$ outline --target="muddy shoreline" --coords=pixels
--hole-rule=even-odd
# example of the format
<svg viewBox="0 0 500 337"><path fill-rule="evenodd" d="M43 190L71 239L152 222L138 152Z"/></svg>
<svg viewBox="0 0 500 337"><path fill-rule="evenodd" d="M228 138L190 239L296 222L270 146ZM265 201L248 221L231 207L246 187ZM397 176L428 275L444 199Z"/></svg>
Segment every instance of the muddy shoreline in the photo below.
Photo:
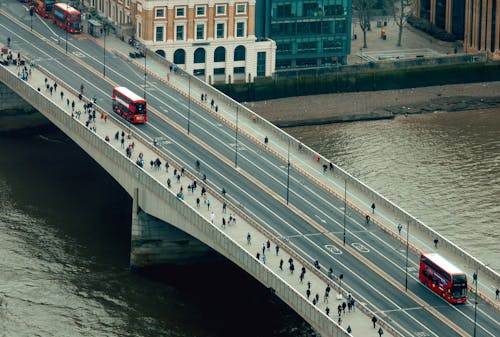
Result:
<svg viewBox="0 0 500 337"><path fill-rule="evenodd" d="M279 127L289 127L382 119L391 119L398 115L432 113L438 111L444 111L448 112L500 108L500 82L486 82L482 83L461 84L394 90L335 94L295 97L264 101L245 103L249 108Z"/></svg>

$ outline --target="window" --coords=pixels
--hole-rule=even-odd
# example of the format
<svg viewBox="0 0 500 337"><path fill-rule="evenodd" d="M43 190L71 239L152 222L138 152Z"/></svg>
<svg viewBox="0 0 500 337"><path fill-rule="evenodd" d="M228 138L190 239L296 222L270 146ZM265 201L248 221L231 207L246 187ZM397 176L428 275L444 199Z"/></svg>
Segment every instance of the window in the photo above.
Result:
<svg viewBox="0 0 500 337"><path fill-rule="evenodd" d="M139 22L137 23L137 27L138 37L141 38L142 38L142 26L141 22Z"/></svg>
<svg viewBox="0 0 500 337"><path fill-rule="evenodd" d="M205 10L206 12L205 6L197 6L196 9L196 15L197 17L204 16L205 16Z"/></svg>
<svg viewBox="0 0 500 337"><path fill-rule="evenodd" d="M244 74L245 72L245 67L234 67L234 74Z"/></svg>
<svg viewBox="0 0 500 337"><path fill-rule="evenodd" d="M174 64L185 64L185 50L181 49L179 49L174 52Z"/></svg>
<svg viewBox="0 0 500 337"><path fill-rule="evenodd" d="M335 23L335 33L345 33L346 31L346 24L345 19L343 20L336 20Z"/></svg>
<svg viewBox="0 0 500 337"><path fill-rule="evenodd" d="M185 7L177 7L176 10L176 17L185 17Z"/></svg>
<svg viewBox="0 0 500 337"><path fill-rule="evenodd" d="M245 35L245 22L237 22L236 25L236 37L244 37Z"/></svg>
<svg viewBox="0 0 500 337"><path fill-rule="evenodd" d="M196 38L197 40L201 40L205 39L205 24L196 24Z"/></svg>
<svg viewBox="0 0 500 337"><path fill-rule="evenodd" d="M257 55L257 76L265 76L266 70L266 52L258 52Z"/></svg>
<svg viewBox="0 0 500 337"><path fill-rule="evenodd" d="M239 14L246 14L246 4L237 4L236 7L236 13Z"/></svg>
<svg viewBox="0 0 500 337"><path fill-rule="evenodd" d="M184 27L183 25L179 25L177 26L176 27L176 40L180 41L184 40Z"/></svg>
<svg viewBox="0 0 500 337"><path fill-rule="evenodd" d="M216 15L218 16L225 15L226 13L226 5L216 5Z"/></svg>
<svg viewBox="0 0 500 337"><path fill-rule="evenodd" d="M155 11L155 18L165 18L165 9L163 8L157 8Z"/></svg>
<svg viewBox="0 0 500 337"><path fill-rule="evenodd" d="M205 63L205 49L203 48L199 48L195 50L194 55L194 63Z"/></svg>
<svg viewBox="0 0 500 337"><path fill-rule="evenodd" d="M164 27L162 26L157 26L156 28L155 37L155 41L159 42L164 40Z"/></svg>
<svg viewBox="0 0 500 337"><path fill-rule="evenodd" d="M240 45L241 46L237 46L234 51L234 61L244 61L245 59L245 53L246 51L244 46Z"/></svg>
<svg viewBox="0 0 500 337"><path fill-rule="evenodd" d="M216 26L216 38L224 38L225 36L225 23L217 23Z"/></svg>
<svg viewBox="0 0 500 337"><path fill-rule="evenodd" d="M226 51L224 47L218 47L215 49L214 56L214 62L225 62L226 58Z"/></svg>
<svg viewBox="0 0 500 337"><path fill-rule="evenodd" d="M299 42L298 45L298 53L312 53L316 52L317 43L316 41L313 41L309 42Z"/></svg>
<svg viewBox="0 0 500 337"><path fill-rule="evenodd" d="M130 7L130 0L126 0L126 7Z"/></svg>
<svg viewBox="0 0 500 337"><path fill-rule="evenodd" d="M129 24L131 23L130 15L128 13L126 16L126 23Z"/></svg>

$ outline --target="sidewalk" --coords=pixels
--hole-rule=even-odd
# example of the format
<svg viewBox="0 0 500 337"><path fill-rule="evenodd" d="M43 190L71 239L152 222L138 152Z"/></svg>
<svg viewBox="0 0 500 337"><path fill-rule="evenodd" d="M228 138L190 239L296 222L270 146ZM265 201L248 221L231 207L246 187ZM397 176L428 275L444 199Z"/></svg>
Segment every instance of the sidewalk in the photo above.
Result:
<svg viewBox="0 0 500 337"><path fill-rule="evenodd" d="M201 88L188 84L187 79L172 72L164 65L156 62L148 57L147 62L148 71L166 84L180 91L183 95L188 96L188 87L190 87L190 95L193 99L192 102L196 103L228 125L234 127L234 107L225 105L217 102L217 111L211 108L210 99L203 103L197 98L204 92ZM343 181L335 175L325 177L320 164L316 163L314 159L303 152L299 152L294 147L291 152L292 167L308 175L322 188L338 196L343 197ZM410 248L415 252L437 252L467 273L469 280L469 288L472 284L472 277L477 267L465 264L461 259L450 252L445 245L439 245L436 249L433 244L434 237L429 237L423 233L416 232L410 228L409 239ZM406 229L399 235L397 228L398 223L388 210L377 207L377 213L371 218L380 228L389 233L402 244L406 244ZM478 296L484 301L488 302L498 310L500 310L500 301L495 299L495 290L500 287L495 280L487 275L481 274L478 278ZM264 134L260 131L254 121L240 118L238 126L243 132L259 146L263 147ZM122 58L128 58L128 53L136 49L114 37L108 37L105 44ZM273 152L286 163L288 144L272 139L265 150ZM372 201L348 196L348 205L363 214L371 213L370 205ZM129 59L139 67L144 66L144 60ZM321 163L329 161L325 158L321 157ZM443 49L450 47L444 43ZM473 292L472 287L468 290ZM166 76L161 74L170 74Z"/></svg>
<svg viewBox="0 0 500 337"><path fill-rule="evenodd" d="M222 198L218 191L213 191L207 186L206 202L203 202L204 198L199 194L203 185L197 175L187 171L179 177L173 174L175 169L179 175L182 168L164 156L152 146L148 140L141 139L133 133L129 132L127 124L123 124L112 114L107 115L107 110L94 105L96 112L96 118L92 119L90 114L84 111L84 104L89 101L85 96L81 102L78 98L78 92L59 80L45 74L37 67L31 69L31 74L27 81L33 88L50 99L85 128L92 130L99 138L107 140L109 145L126 155L126 148L132 149L130 159L134 164L141 153L144 163L144 171L166 187L167 178L171 180L171 191L178 195L182 194L183 201L195 208L197 197L201 200L199 211L207 220L207 226L211 222L227 235L235 240L252 256L256 257L257 252L261 254L260 259L271 270L278 275L289 285L305 297L307 288L307 282L311 282L311 300L317 293L320 300L316 306L323 313L329 307L332 323L339 321L345 330L348 326L352 329L352 336L363 336L376 335L379 325L374 329L371 321L371 317L364 314L359 308L360 303L356 303L355 308L349 312L346 308L339 317L337 313L337 307L346 301L343 295L336 296L338 291L334 283L330 283L324 276L312 269L310 264L305 261L301 261L299 257L291 252L287 252L287 248L282 243L268 240L272 235L266 233L263 228L256 229L249 219L227 200ZM328 300L324 302L324 294L328 283L332 289ZM295 272L291 273L288 268L288 261L290 257L294 260ZM306 269L305 278L301 283L298 276L303 265ZM194 180L198 180L198 187L194 192L188 188ZM158 158L163 163L159 168L149 164ZM11 65L7 67L15 76L17 71L15 66ZM384 336L393 336L384 326ZM285 261L283 270L279 269L280 260ZM227 203L227 210L223 211L223 202ZM249 233L251 237L251 244L246 240ZM51 92L57 80L58 85L56 89ZM226 219L226 226L222 226L222 219ZM169 168L165 169L165 162L170 164ZM263 255L262 244L266 244ZM276 246L281 248L276 253ZM235 219L229 223L229 218ZM49 89L45 88L48 83Z"/></svg>

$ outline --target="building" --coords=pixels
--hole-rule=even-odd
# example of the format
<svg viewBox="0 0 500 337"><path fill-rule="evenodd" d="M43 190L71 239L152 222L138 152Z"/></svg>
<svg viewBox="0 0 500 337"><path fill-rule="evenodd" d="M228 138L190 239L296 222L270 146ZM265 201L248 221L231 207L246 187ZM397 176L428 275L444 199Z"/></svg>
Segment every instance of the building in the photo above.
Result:
<svg viewBox="0 0 500 337"><path fill-rule="evenodd" d="M417 0L416 8L416 12L420 17L453 34L463 41L465 52L487 52L492 59L500 59L499 42L500 44L500 0Z"/></svg>
<svg viewBox="0 0 500 337"><path fill-rule="evenodd" d="M142 44L188 72L200 77L209 83L220 82L231 83L235 81L253 82L255 77L273 76L275 61L275 42L268 39L256 39L254 31L255 0L222 0L218 2L206 0L86 0L86 5L95 8L100 15L117 26L129 24L133 27L134 37Z"/></svg>
<svg viewBox="0 0 500 337"><path fill-rule="evenodd" d="M347 56L350 52L352 9L352 0L256 0L256 37L272 38L276 43L276 69L327 66L339 63L344 65L347 61Z"/></svg>

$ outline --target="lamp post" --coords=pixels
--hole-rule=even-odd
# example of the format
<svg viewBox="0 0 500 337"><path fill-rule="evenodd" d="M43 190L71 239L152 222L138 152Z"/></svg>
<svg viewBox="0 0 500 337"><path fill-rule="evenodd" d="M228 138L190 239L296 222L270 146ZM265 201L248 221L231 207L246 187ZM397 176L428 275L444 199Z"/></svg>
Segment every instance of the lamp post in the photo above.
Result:
<svg viewBox="0 0 500 337"><path fill-rule="evenodd" d="M288 139L288 152L287 169L287 187L286 196L286 200L287 206L289 203L289 191L290 173L290 139Z"/></svg>
<svg viewBox="0 0 500 337"><path fill-rule="evenodd" d="M408 265L409 247L409 234L410 222L408 222L407 224L407 228L406 247L406 254L405 273L405 291L407 291L408 285Z"/></svg>
<svg viewBox="0 0 500 337"><path fill-rule="evenodd" d="M237 104L236 109L236 117L235 136L235 168L237 168L238 164L237 165L238 159L238 127L239 113L239 109Z"/></svg>
<svg viewBox="0 0 500 337"><path fill-rule="evenodd" d="M343 274L340 274L339 277L339 294L342 294L342 290L341 283L342 285Z"/></svg>
<svg viewBox="0 0 500 337"><path fill-rule="evenodd" d="M343 244L345 247L346 239L346 212L347 204L346 197L346 193L347 179L345 179L344 182L345 182L344 187L344 206L343 223Z"/></svg>
<svg viewBox="0 0 500 337"><path fill-rule="evenodd" d="M103 32L104 41L103 58L103 77L106 77L106 26L104 25L102 30Z"/></svg>
<svg viewBox="0 0 500 337"><path fill-rule="evenodd" d="M188 119L187 130L188 136L190 133L190 119L191 107L190 109L191 101L191 90L190 88L191 76L192 75L188 74Z"/></svg>
<svg viewBox="0 0 500 337"><path fill-rule="evenodd" d="M65 29L65 41L66 39L65 52L67 56L68 48L68 31L69 30Z"/></svg>
<svg viewBox="0 0 500 337"><path fill-rule="evenodd" d="M144 83L143 98L146 99L146 95L147 77L147 49L145 45L144 46L143 50L144 56Z"/></svg>
<svg viewBox="0 0 500 337"><path fill-rule="evenodd" d="M478 275L478 270L476 266L476 271L473 275L473 279L475 283L475 295L474 314L474 326L473 337L476 337L477 315L477 303L478 305L477 298L477 293L478 279L477 281Z"/></svg>
<svg viewBox="0 0 500 337"><path fill-rule="evenodd" d="M30 6L29 12L30 16L30 31L32 31L32 27L33 19L34 12L33 7Z"/></svg>

